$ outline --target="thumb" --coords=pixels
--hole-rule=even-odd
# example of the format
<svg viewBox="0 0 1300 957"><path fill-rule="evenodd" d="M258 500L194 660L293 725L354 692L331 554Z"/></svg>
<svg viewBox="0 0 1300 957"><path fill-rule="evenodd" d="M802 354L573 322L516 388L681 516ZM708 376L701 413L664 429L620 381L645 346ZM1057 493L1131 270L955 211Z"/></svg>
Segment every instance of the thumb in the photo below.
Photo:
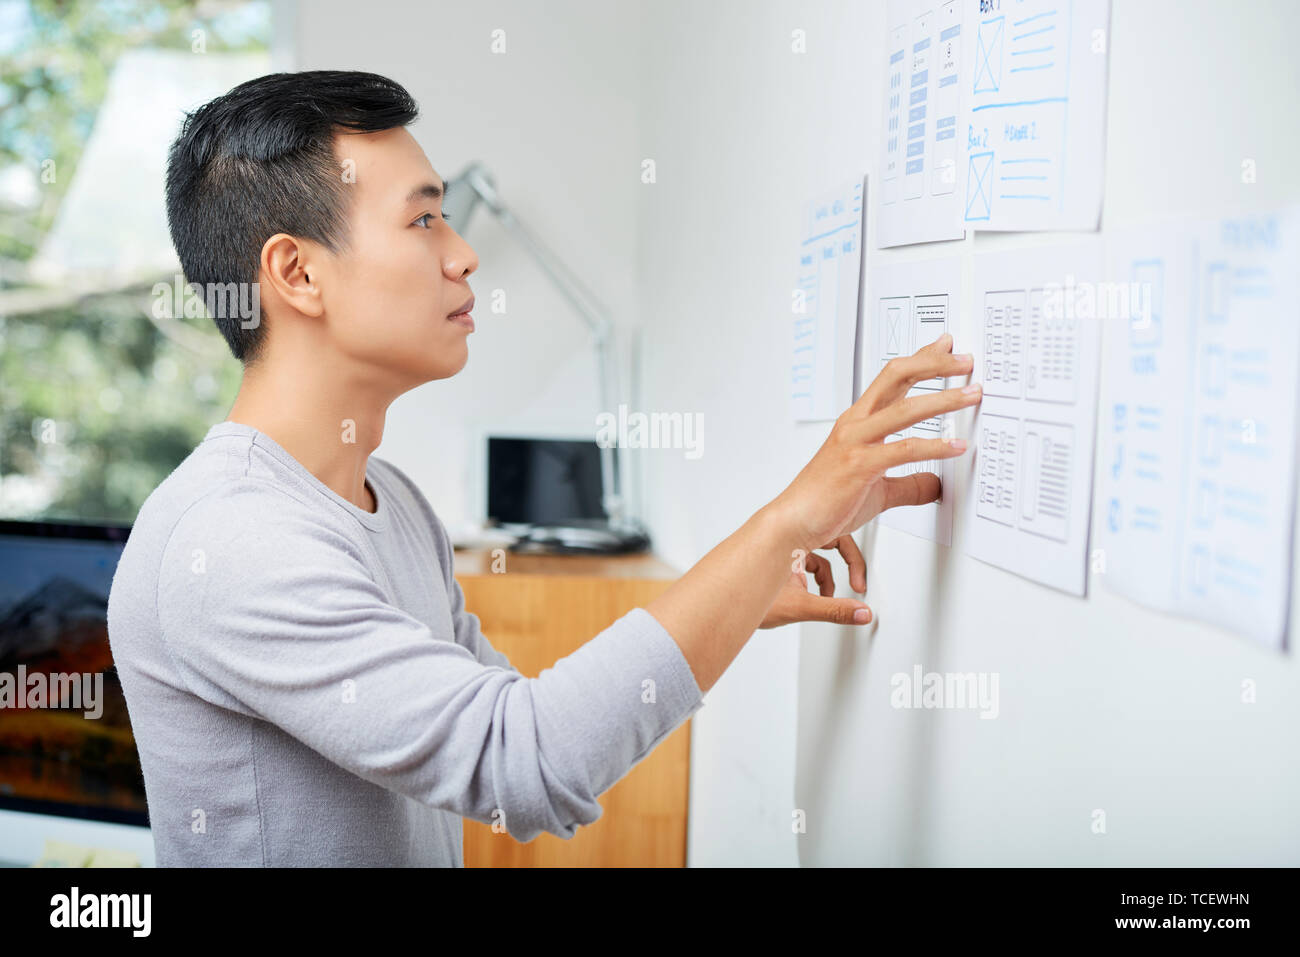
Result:
<svg viewBox="0 0 1300 957"><path fill-rule="evenodd" d="M804 601L800 602L797 612L799 621L818 621L850 625L869 624L874 618L874 614L866 603L851 598L836 598L816 596L809 593Z"/></svg>

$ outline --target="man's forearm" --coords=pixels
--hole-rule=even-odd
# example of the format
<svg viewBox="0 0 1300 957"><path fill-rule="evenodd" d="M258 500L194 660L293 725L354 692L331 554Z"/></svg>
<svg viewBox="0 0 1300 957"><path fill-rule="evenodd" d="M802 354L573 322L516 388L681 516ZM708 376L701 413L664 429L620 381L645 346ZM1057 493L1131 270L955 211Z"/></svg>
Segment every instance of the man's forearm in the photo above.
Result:
<svg viewBox="0 0 1300 957"><path fill-rule="evenodd" d="M807 548L780 510L771 502L752 516L741 528L719 544L662 594L644 607L678 643L702 691L709 691L759 625L792 570L798 548Z"/></svg>

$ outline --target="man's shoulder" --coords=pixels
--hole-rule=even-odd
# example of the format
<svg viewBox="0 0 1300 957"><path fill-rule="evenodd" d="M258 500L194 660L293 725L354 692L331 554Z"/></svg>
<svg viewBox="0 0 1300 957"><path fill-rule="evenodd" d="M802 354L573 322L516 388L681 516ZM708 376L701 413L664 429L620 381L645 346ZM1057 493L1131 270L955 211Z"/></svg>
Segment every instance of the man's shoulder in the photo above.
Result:
<svg viewBox="0 0 1300 957"><path fill-rule="evenodd" d="M274 542L281 548L288 548L295 529L314 539L327 539L330 544L347 546L346 538L329 524L328 511L309 501L292 486L250 473L244 460L225 443L201 443L146 499L139 510L118 566L119 578L125 569L155 580L164 553L176 539L211 542L217 546L240 542L250 555L258 550L257 543Z"/></svg>
<svg viewBox="0 0 1300 957"><path fill-rule="evenodd" d="M191 451L145 499L135 517L125 546L118 560L109 594L108 611L110 639L120 641L123 634L138 629L152 617L163 553L181 519L214 494L219 495L240 480L240 468L228 450L204 441ZM132 628L122 627L129 622Z"/></svg>
<svg viewBox="0 0 1300 957"><path fill-rule="evenodd" d="M281 515L310 515L320 513L290 487L250 473L245 459L233 452L228 444L207 441L201 444L145 499L132 529L170 532L181 522L221 521L242 524Z"/></svg>

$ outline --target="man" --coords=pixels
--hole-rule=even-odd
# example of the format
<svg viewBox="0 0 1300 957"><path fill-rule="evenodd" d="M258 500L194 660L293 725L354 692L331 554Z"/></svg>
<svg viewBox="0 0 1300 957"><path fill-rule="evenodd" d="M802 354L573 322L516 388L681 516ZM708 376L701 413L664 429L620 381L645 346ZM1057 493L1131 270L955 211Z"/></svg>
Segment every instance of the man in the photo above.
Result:
<svg viewBox="0 0 1300 957"><path fill-rule="evenodd" d="M462 816L500 824L523 842L544 831L567 837L602 814L597 799L691 714L756 628L804 619L870 620L865 603L833 598L826 560L808 555L823 596L808 595L799 563L814 548L838 547L849 562L855 589L865 591L865 568L850 534L883 508L934 501L941 490L936 476L884 477L891 465L959 455L964 441L881 441L912 423L979 402L977 387L906 398L909 386L929 377L969 375L972 358L952 355L949 337L891 364L837 423L823 447L785 490L645 608L636 608L536 679L525 678L483 637L455 579L446 529L403 472L370 454L381 442L386 410L396 397L425 382L453 376L466 364L475 255L441 214L445 185L407 129L417 107L398 83L366 73L323 71L268 76L241 85L189 115L170 153L166 196L171 233L188 280L206 289L257 283L260 316L215 319L245 373L231 412L143 504L117 571L108 607L110 636L142 762L159 865L462 865Z"/></svg>

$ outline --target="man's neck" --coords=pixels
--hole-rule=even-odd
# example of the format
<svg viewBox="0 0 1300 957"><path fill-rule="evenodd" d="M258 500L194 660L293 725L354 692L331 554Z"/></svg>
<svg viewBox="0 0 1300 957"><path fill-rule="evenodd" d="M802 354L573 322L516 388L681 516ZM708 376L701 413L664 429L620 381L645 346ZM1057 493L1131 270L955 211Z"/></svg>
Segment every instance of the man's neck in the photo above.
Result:
<svg viewBox="0 0 1300 957"><path fill-rule="evenodd" d="M280 361L273 368L263 363L247 368L227 421L248 425L269 436L330 489L362 509L373 512L377 506L365 482L368 457L381 443L386 411L393 398L359 384L325 363L288 363Z"/></svg>

